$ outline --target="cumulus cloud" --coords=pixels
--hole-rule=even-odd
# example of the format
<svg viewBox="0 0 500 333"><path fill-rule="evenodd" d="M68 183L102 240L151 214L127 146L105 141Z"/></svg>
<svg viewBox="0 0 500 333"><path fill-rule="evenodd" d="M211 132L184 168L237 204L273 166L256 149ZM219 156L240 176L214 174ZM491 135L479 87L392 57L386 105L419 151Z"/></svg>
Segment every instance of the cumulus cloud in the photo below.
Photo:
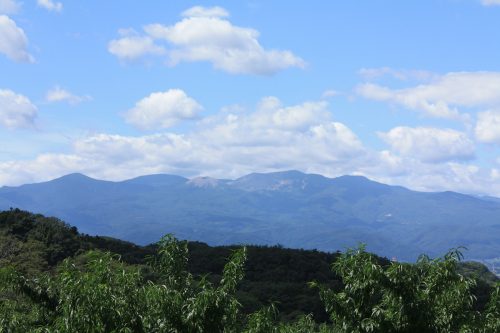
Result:
<svg viewBox="0 0 500 333"><path fill-rule="evenodd" d="M236 138L237 129L233 129L229 134L217 128L231 122L240 123L233 116L220 117L199 136L194 132L184 135L165 133L142 136L129 136L100 134L81 139L75 142L73 151L68 154L42 154L33 160L0 162L0 184L12 185L47 180L72 172L81 172L100 179L121 180L145 174L168 173L193 177L201 174L224 178L235 178L251 172L264 172L291 169L323 174L331 177L347 174L359 174L384 183L406 186L413 189L425 191L453 190L465 193L486 194L500 196L500 175L498 169L484 169L472 164L452 162L438 163L425 163L411 157L396 155L388 151L377 152L365 149L352 131L341 123L333 122L317 125L306 131L291 133L275 145L265 140L242 140L247 133L242 133ZM213 141L205 140L209 138L218 138ZM228 136L231 141L224 141Z"/></svg>
<svg viewBox="0 0 500 333"><path fill-rule="evenodd" d="M125 116L128 123L142 129L158 129L171 127L183 120L195 119L203 108L197 101L187 95L183 90L177 89L171 89L164 92L155 92L137 102L134 108L128 111Z"/></svg>
<svg viewBox="0 0 500 333"><path fill-rule="evenodd" d="M339 174L347 172L360 159L364 158L364 147L358 138L348 127L341 123L333 121L328 111L328 104L322 101L318 102L306 102L299 105L283 106L276 97L266 97L258 105L255 111L250 113L235 113L221 114L205 121L203 129L196 133L194 143L195 147L203 147L201 151L206 151L212 165L208 169L221 170L219 174L238 175L255 171L265 171L285 169L296 169L327 174Z"/></svg>
<svg viewBox="0 0 500 333"><path fill-rule="evenodd" d="M412 128L410 127L396 127L385 133L379 133L379 135L384 141L390 145L393 150L403 155L411 157L429 163L439 163L447 161L460 160L469 160L474 158L475 147L473 142L469 139L465 133L450 129L443 129L423 127Z"/></svg>
<svg viewBox="0 0 500 333"><path fill-rule="evenodd" d="M493 168L490 173L491 178L496 181L500 180L500 170L495 168Z"/></svg>
<svg viewBox="0 0 500 333"><path fill-rule="evenodd" d="M378 154L378 158L374 158L371 164L360 168L361 172L371 178L384 183L405 186L412 189L422 191L453 191L472 194L486 194L500 197L500 180L493 177L495 169L485 168L480 167L472 163L453 162L437 163L426 163L414 158L407 156L398 156L386 151Z"/></svg>
<svg viewBox="0 0 500 333"><path fill-rule="evenodd" d="M478 141L486 143L495 143L500 144L500 111L486 111L478 113L478 118L475 129L475 134Z"/></svg>
<svg viewBox="0 0 500 333"><path fill-rule="evenodd" d="M151 24L143 27L145 35L126 36L110 41L108 48L109 52L124 60L133 60L144 56L153 54L158 55L165 54L168 62L172 67L182 62L208 61L217 69L234 74L245 74L270 75L290 67L304 67L306 62L289 51L263 49L258 40L259 32L253 29L235 26L225 18L230 14L222 8L218 7L208 8L197 6L183 12L183 19L173 25Z"/></svg>
<svg viewBox="0 0 500 333"><path fill-rule="evenodd" d="M0 184L20 184L31 183L48 180L73 172L83 171L82 166L86 163L90 162L79 156L72 154L41 154L32 160L0 162ZM88 172L88 167L84 170Z"/></svg>
<svg viewBox="0 0 500 333"><path fill-rule="evenodd" d="M88 101L92 99L91 97L87 95L83 96L79 96L72 93L58 86L56 86L48 91L46 95L46 102L66 102L72 105L75 105L85 101Z"/></svg>
<svg viewBox="0 0 500 333"><path fill-rule="evenodd" d="M11 129L31 127L32 126L37 115L37 109L28 98L11 90L4 90L0 89L0 126Z"/></svg>
<svg viewBox="0 0 500 333"><path fill-rule="evenodd" d="M291 168L307 171L338 175L349 172L358 161L364 158L365 149L359 139L346 125L331 120L326 102L320 101L310 101L298 105L284 106L276 97L267 97L261 101L253 111L231 108L200 121L197 129L184 134L160 133L142 136L129 136L105 134L94 135L75 141L71 154L49 154L32 161L13 161L0 164L0 179L11 179L5 174L16 174L9 183L20 177L25 178L29 181L47 179L55 176L77 171L105 179L122 179L148 173L172 173L192 176L210 172L211 176L226 177L237 177L249 172L279 170Z"/></svg>
<svg viewBox="0 0 500 333"><path fill-rule="evenodd" d="M0 162L0 185L11 185L51 179L72 172L81 172L100 179L119 180L146 174L163 173L177 174L189 177L204 175L222 178L234 178L253 172L265 172L292 169L334 177L346 174L364 175L377 181L406 186L413 189L430 191L443 190L454 190L467 193L500 195L500 181L497 169L481 168L466 160L473 154L473 144L459 132L447 131L435 133L412 131L414 141L427 140L427 136L438 137L424 144L414 142L407 148L398 146L390 150L378 151L367 148L348 126L335 120L326 100L309 101L294 105L284 105L278 98L270 96L262 99L252 110L238 105L227 106L217 113L199 120L194 127L182 134L163 132L139 136L132 136L101 133L77 139L69 153L53 154L43 154L32 160ZM437 152L433 155L425 150L430 145L437 146ZM396 137L396 131L388 131Z"/></svg>
<svg viewBox="0 0 500 333"><path fill-rule="evenodd" d="M57 2L50 0L37 0L37 5L49 11L60 12L61 12L63 8L63 4L61 2Z"/></svg>
<svg viewBox="0 0 500 333"><path fill-rule="evenodd" d="M283 129L303 129L315 124L322 124L331 118L331 114L328 110L328 103L325 101L313 101L291 106L283 106L280 100L275 97L272 96L264 98L259 102L255 113L243 120L254 128L262 127L266 127L270 126Z"/></svg>
<svg viewBox="0 0 500 333"><path fill-rule="evenodd" d="M8 58L18 62L28 62L30 63L35 62L33 56L29 54L27 50L28 40L23 30L17 26L15 22L12 19L5 15L0 15L0 52L8 57Z"/></svg>
<svg viewBox="0 0 500 333"><path fill-rule="evenodd" d="M18 12L20 8L21 5L14 0L0 0L0 14L14 14Z"/></svg>
<svg viewBox="0 0 500 333"><path fill-rule="evenodd" d="M368 83L362 84L357 87L357 93L366 98L398 104L410 109L419 110L432 117L462 120L468 120L468 116L459 112L459 107L478 107L496 105L500 105L500 93L498 89L500 85L500 73L496 72L457 72L443 75L429 83L419 85L414 87L401 89L393 89L372 83Z"/></svg>
<svg viewBox="0 0 500 333"><path fill-rule="evenodd" d="M166 54L166 50L164 47L156 45L151 37L147 36L140 36L134 31L125 29L120 31L121 38L109 42L108 47L108 51L122 60L130 61L149 55L162 55Z"/></svg>

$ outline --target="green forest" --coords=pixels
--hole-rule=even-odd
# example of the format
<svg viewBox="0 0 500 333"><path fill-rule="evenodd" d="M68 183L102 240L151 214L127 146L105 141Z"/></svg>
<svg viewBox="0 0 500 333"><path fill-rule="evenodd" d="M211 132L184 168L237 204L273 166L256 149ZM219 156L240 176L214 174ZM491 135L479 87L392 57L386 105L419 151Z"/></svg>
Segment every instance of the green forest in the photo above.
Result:
<svg viewBox="0 0 500 333"><path fill-rule="evenodd" d="M15 209L0 212L0 332L270 332L500 332L500 282L481 264L462 261L464 249L453 249L437 259L422 255L416 263L394 262L367 252L363 246L337 253L270 247L245 246L211 247L203 243L177 240L171 235L165 235L158 243L143 247L115 239L81 234L76 229L57 219Z"/></svg>

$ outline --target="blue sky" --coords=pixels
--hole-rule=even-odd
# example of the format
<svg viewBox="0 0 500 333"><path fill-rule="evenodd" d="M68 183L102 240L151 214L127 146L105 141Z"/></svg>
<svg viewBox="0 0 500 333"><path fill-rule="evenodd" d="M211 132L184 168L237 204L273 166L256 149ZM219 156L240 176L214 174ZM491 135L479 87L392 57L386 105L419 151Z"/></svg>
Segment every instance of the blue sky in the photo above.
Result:
<svg viewBox="0 0 500 333"><path fill-rule="evenodd" d="M0 185L15 185L51 179L74 171L102 179L119 180L150 173L170 173L193 177L202 175L231 179L248 173L293 169L330 176L360 174L379 181L427 191L453 190L468 193L500 196L500 4L498 0L369 1L196 1L30 1L0 0Z"/></svg>

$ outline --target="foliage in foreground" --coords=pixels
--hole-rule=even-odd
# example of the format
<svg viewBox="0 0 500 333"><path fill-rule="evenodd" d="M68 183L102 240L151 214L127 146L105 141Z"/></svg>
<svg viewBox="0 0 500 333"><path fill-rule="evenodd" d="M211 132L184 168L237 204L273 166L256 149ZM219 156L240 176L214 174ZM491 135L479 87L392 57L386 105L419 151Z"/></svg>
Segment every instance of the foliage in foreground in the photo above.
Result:
<svg viewBox="0 0 500 333"><path fill-rule="evenodd" d="M500 284L496 285L484 311L478 312L472 308L475 300L471 290L476 282L457 273L457 264L461 259L460 251L452 251L442 258L431 260L423 255L416 264L392 263L385 267L381 266L374 256L361 248L343 253L331 268L341 277L345 287L339 292L314 282L310 285L319 289L320 296L331 319L331 323L317 325L311 316L305 316L292 323L279 323L276 307L266 307L248 316L241 313L241 307L235 295L237 284L243 279L246 248L234 252L226 264L219 283L210 283L208 278L196 279L187 271L188 259L187 242L181 242L167 235L158 244L158 254L150 258L148 268L157 278L148 281L140 267L123 264L117 256L92 250L83 256L64 260L55 273L28 277L8 268L0 269L0 332L245 332L250 333L291 332L500 332Z"/></svg>
<svg viewBox="0 0 500 333"><path fill-rule="evenodd" d="M244 279L238 284L237 299L242 305L240 311L246 314L252 313L274 301L279 311L279 320L284 321L291 321L304 314L312 313L317 322L326 322L328 318L317 291L308 287L307 282L316 280L333 288L341 288L341 279L330 270L330 264L338 257L339 253L326 253L313 250L290 249L279 246L247 246L247 256ZM78 256L91 250L97 250L118 254L124 263L134 265L145 265L147 257L157 253L157 245L140 246L124 241L108 237L87 235L80 233L73 227L58 219L15 209L0 212L0 267L11 266L25 276L38 276L45 272L54 272L64 259ZM208 274L207 279L214 283L218 282L228 257L238 246L212 246L199 242L189 241L188 246L189 252L188 271L197 279ZM480 294L489 295L491 283L487 283ZM155 279L154 272L142 275L146 279ZM389 262L384 258L380 258L381 262Z"/></svg>
<svg viewBox="0 0 500 333"><path fill-rule="evenodd" d="M339 332L500 332L500 300L499 296L500 284L496 285L485 310L481 313L473 310L475 299L471 291L475 284L475 280L465 277L457 272L457 263L463 258L460 250L452 250L443 257L432 260L426 256L421 256L416 264L399 263L393 262L385 269L376 263L373 256L362 247L356 250L349 250L333 265L333 269L341 276L346 287L339 293L319 286L321 297L332 320L334 329Z"/></svg>

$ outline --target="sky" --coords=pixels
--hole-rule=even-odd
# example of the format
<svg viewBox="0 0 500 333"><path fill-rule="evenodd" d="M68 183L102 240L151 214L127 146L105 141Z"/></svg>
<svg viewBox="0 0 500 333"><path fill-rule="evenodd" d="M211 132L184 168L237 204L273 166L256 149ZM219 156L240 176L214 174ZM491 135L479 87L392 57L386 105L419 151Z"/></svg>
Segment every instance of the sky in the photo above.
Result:
<svg viewBox="0 0 500 333"><path fill-rule="evenodd" d="M233 179L249 173L294 170L334 177L342 175L362 175L381 182L423 191L451 191L500 197L500 0L366 1L128 1L0 0L0 186L40 182L78 171L94 178L118 181L146 174L169 173L188 177L205 176Z"/></svg>

